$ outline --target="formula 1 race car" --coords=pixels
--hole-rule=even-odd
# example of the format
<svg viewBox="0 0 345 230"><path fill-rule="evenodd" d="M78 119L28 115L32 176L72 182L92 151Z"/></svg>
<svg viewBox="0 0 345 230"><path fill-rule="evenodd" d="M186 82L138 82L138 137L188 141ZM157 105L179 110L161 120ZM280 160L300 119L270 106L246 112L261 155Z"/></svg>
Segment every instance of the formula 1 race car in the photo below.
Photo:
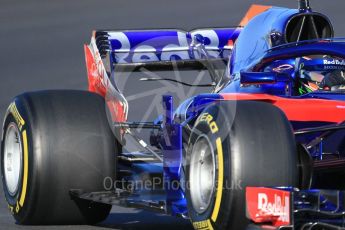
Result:
<svg viewBox="0 0 345 230"><path fill-rule="evenodd" d="M314 229L336 229L345 225L345 124L345 39L335 39L331 22L325 15L312 11L308 1L300 0L298 9L253 5L237 28L196 29L190 32L180 30L94 31L89 45L84 45L90 91L61 90L32 92L17 96L9 107L4 120L1 150L1 174L8 207L19 224L94 224L106 219L113 205L140 208L189 219L195 229L211 230L240 229ZM208 84L188 83L182 80L160 77L142 77L141 81L168 81L193 87L208 87L209 92L197 94L182 101L175 110L172 95L162 95L163 114L153 121L128 121L128 103L117 83L118 76L124 72L163 71L187 70L208 71L210 79ZM139 145L137 151L125 152L126 142L129 138ZM137 134L137 129L148 129L150 134L146 141Z"/></svg>

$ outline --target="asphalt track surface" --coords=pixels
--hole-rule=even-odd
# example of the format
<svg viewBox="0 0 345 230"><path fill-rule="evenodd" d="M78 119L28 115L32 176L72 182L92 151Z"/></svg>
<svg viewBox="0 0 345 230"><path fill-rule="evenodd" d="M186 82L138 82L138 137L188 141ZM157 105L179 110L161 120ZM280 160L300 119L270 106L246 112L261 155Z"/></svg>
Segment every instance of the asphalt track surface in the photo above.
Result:
<svg viewBox="0 0 345 230"><path fill-rule="evenodd" d="M178 28L188 30L200 27L225 27L237 25L251 4L273 4L288 7L296 7L297 1L293 0L259 1L237 0L218 0L214 1L196 0L180 0L168 1L148 0L144 1L124 0L94 0L72 1L68 0L50 1L28 0L23 1L13 0L0 0L0 117L2 118L8 105L14 96L23 92L47 89L86 89L87 83L82 44L89 42L92 29L131 29L154 28ZM140 210L114 207L108 219L97 226L20 226L15 223L9 212L3 195L2 188L0 188L0 229L55 229L148 229L192 229L189 221L156 214ZM344 17L345 2L340 0L311 0L313 8L330 16L335 28L337 36L345 36ZM147 110L146 103L142 103L140 93L155 89L154 85L144 85L135 78L126 85L126 95L136 95L130 105L130 120L143 119L143 111ZM145 119L154 117L159 111L154 111ZM146 95L145 102L149 101L153 95Z"/></svg>

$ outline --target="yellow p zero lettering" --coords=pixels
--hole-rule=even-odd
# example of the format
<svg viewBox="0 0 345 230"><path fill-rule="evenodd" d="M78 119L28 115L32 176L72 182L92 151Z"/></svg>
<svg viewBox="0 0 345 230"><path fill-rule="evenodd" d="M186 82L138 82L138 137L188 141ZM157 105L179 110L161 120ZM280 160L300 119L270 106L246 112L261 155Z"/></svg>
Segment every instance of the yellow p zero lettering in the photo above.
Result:
<svg viewBox="0 0 345 230"><path fill-rule="evenodd" d="M13 214L14 213L13 210L13 206L12 206L8 204L8 208L11 212Z"/></svg>
<svg viewBox="0 0 345 230"><path fill-rule="evenodd" d="M208 114L205 119L208 124L211 124L209 123L213 120L213 116L209 114Z"/></svg>
<svg viewBox="0 0 345 230"><path fill-rule="evenodd" d="M206 221L194 222L193 221L193 225L194 229L199 230L213 230L212 224L211 224L210 220L204 220Z"/></svg>
<svg viewBox="0 0 345 230"><path fill-rule="evenodd" d="M27 134L26 130L23 130L22 134L23 140L24 159L23 160L24 163L23 168L23 178L22 189L19 201L20 206L23 207L26 195L28 179L28 145Z"/></svg>
<svg viewBox="0 0 345 230"><path fill-rule="evenodd" d="M11 112L14 117L18 125L20 130L22 130L22 128L25 124L25 121L24 120L18 111L18 110L15 103L13 101L9 107L9 111Z"/></svg>
<svg viewBox="0 0 345 230"><path fill-rule="evenodd" d="M209 123L213 120L213 116L207 113L204 113L200 115L200 120L198 121L207 121L205 122Z"/></svg>
<svg viewBox="0 0 345 230"><path fill-rule="evenodd" d="M200 115L198 120L197 123L202 121L206 121L210 128L212 133L214 134L215 133L219 131L217 130L219 130L217 125L215 121L213 121L213 116L207 113L204 113Z"/></svg>
<svg viewBox="0 0 345 230"><path fill-rule="evenodd" d="M18 201L17 201L15 210L17 214L19 212L20 208Z"/></svg>
<svg viewBox="0 0 345 230"><path fill-rule="evenodd" d="M208 113L204 113L200 115L198 121L199 122L207 120L206 119L209 114Z"/></svg>
<svg viewBox="0 0 345 230"><path fill-rule="evenodd" d="M213 134L217 132L218 131L218 127L215 121L214 121L209 124L211 131Z"/></svg>
<svg viewBox="0 0 345 230"><path fill-rule="evenodd" d="M216 140L216 145L218 156L218 181L217 188L216 199L214 209L212 213L211 218L213 222L216 222L219 212L221 203L223 189L224 171L223 155L221 138L219 136Z"/></svg>

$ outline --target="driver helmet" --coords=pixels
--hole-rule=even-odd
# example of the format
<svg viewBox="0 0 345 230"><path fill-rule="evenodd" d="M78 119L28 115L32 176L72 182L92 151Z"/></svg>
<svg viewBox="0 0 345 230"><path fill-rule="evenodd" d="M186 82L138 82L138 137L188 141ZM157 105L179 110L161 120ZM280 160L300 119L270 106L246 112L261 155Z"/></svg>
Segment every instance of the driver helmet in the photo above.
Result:
<svg viewBox="0 0 345 230"><path fill-rule="evenodd" d="M330 56L326 55L320 56L319 54L314 56L307 56L296 59L297 68L298 72L296 73L297 81L298 94L302 95L308 93L321 90L326 91L333 91L338 90L345 89L345 59L338 58L334 58Z"/></svg>

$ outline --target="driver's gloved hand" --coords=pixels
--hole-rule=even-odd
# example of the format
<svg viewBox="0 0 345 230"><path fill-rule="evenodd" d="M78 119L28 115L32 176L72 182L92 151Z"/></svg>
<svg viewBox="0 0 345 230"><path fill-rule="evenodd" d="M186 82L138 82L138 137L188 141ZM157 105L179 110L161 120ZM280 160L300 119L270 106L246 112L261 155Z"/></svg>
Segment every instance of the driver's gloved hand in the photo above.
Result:
<svg viewBox="0 0 345 230"><path fill-rule="evenodd" d="M330 72L326 74L323 80L321 81L320 86L320 87L324 89L328 89L330 90L333 86L344 85L345 85L345 76L343 71L339 70L335 70L335 71Z"/></svg>

